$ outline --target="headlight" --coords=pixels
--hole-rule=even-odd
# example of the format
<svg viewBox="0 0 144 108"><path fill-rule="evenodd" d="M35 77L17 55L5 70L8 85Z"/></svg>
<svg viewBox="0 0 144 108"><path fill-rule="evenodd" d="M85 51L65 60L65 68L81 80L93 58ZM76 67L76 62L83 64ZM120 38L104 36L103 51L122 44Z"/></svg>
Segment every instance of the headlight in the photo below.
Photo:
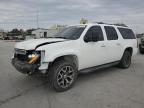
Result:
<svg viewBox="0 0 144 108"><path fill-rule="evenodd" d="M35 51L37 52L33 52L33 53L28 55L29 60L28 61L29 64L33 64L39 60L40 58L41 52L39 51Z"/></svg>
<svg viewBox="0 0 144 108"><path fill-rule="evenodd" d="M27 58L33 58L38 54L31 54L27 56L29 57Z"/></svg>
<svg viewBox="0 0 144 108"><path fill-rule="evenodd" d="M40 55L40 52L33 52L33 53L28 55L29 60L30 59Z"/></svg>
<svg viewBox="0 0 144 108"><path fill-rule="evenodd" d="M33 64L39 59L39 55L35 55L35 56L31 58L28 62L28 64Z"/></svg>

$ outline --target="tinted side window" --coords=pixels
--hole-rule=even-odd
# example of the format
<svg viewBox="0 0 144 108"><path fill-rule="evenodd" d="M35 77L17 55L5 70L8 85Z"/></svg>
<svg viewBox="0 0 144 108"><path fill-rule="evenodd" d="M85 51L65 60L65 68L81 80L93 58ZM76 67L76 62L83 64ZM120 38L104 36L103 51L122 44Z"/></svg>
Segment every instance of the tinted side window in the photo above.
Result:
<svg viewBox="0 0 144 108"><path fill-rule="evenodd" d="M121 34L124 39L135 39L136 38L132 30L130 29L122 28L118 28L118 30L119 30Z"/></svg>
<svg viewBox="0 0 144 108"><path fill-rule="evenodd" d="M93 33L91 27L87 32L84 39L84 41L86 37L90 39L92 39L92 35Z"/></svg>
<svg viewBox="0 0 144 108"><path fill-rule="evenodd" d="M108 26L106 26L104 27L106 32L107 38L109 40L117 40L118 38L117 32L116 31L114 27Z"/></svg>
<svg viewBox="0 0 144 108"><path fill-rule="evenodd" d="M93 34L95 37L97 33L99 37L99 41L103 41L104 39L102 30L100 26L94 26L93 29Z"/></svg>
<svg viewBox="0 0 144 108"><path fill-rule="evenodd" d="M97 36L97 33L99 37L99 41L103 41L104 39L102 30L100 26L94 26L90 28L86 34L86 36L93 36L91 35L96 36Z"/></svg>

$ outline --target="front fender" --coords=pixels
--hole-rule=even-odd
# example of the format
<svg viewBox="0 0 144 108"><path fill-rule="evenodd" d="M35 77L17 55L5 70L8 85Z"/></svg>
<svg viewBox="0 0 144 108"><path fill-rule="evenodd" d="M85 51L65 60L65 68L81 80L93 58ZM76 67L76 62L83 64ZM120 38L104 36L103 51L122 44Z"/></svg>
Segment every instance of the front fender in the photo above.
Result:
<svg viewBox="0 0 144 108"><path fill-rule="evenodd" d="M52 62L57 58L62 56L71 55L75 55L78 59L79 55L77 52L70 51L66 51L68 52L60 52L50 53L46 52L45 55L44 60L43 58L43 62Z"/></svg>
<svg viewBox="0 0 144 108"><path fill-rule="evenodd" d="M75 40L70 40L72 41L67 41L59 43L55 43L47 45L42 46L37 49L38 50L44 51L45 53L43 57L43 58L42 62L49 63L49 62L53 62L56 58L67 55L75 55L78 59L80 56L80 54L79 47L78 47L80 42L77 40L73 41Z"/></svg>

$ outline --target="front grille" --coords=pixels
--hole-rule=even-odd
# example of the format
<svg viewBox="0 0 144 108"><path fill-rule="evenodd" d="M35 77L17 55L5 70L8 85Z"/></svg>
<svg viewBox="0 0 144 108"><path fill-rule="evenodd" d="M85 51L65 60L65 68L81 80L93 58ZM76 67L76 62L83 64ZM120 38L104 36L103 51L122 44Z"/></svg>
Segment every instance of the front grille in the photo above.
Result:
<svg viewBox="0 0 144 108"><path fill-rule="evenodd" d="M15 57L20 60L23 61L27 61L28 60L28 56L27 55L15 54Z"/></svg>

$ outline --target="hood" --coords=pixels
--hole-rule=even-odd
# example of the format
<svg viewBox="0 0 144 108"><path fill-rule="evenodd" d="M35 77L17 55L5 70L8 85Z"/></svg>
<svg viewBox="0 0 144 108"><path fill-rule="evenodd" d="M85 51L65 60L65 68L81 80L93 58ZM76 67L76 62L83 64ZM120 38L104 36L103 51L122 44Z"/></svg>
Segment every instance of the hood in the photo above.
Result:
<svg viewBox="0 0 144 108"><path fill-rule="evenodd" d="M33 39L21 42L17 43L15 46L15 48L28 50L32 50L37 48L43 45L50 44L54 43L61 42L65 41L65 39L56 39L52 38L51 40L51 38L47 39L43 38L44 39Z"/></svg>

